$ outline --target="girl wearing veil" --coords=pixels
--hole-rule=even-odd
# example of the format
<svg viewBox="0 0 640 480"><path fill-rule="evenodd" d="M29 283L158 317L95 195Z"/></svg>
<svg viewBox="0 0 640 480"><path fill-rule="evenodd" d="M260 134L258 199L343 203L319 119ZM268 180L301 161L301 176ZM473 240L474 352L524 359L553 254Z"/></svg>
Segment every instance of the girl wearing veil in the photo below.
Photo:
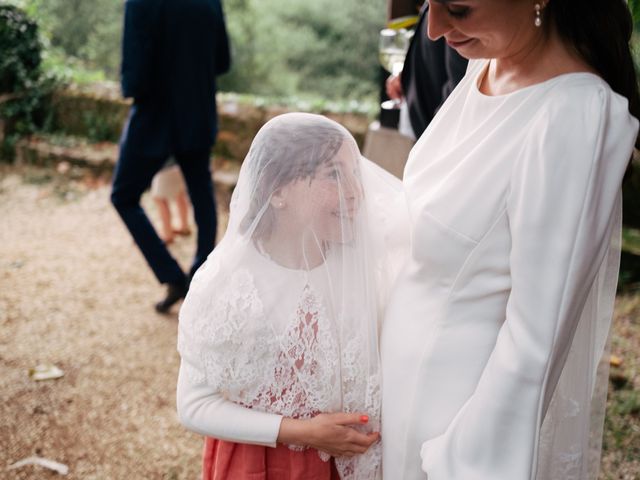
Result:
<svg viewBox="0 0 640 480"><path fill-rule="evenodd" d="M378 347L378 324L383 281L390 280L390 238L381 234L377 245L369 228L374 221L378 231L390 227L393 199L399 197L401 183L362 158L353 137L340 125L322 116L300 113L277 116L259 131L243 164L231 204L227 234L195 276L180 313L178 348L182 358L177 391L177 406L180 420L187 428L207 436L202 477L208 479L307 479L376 479L380 470L380 373Z"/></svg>

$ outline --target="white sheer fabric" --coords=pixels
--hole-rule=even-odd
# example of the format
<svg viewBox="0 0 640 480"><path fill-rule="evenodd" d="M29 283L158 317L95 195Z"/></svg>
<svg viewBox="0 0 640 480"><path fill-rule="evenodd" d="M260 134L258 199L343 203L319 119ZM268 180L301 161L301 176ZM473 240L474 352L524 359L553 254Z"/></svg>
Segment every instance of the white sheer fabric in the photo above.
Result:
<svg viewBox="0 0 640 480"><path fill-rule="evenodd" d="M302 419L324 412L367 412L370 419L363 431L380 431L380 371L378 345L380 301L393 274L390 265L398 263L403 247L402 232L395 230L403 209L400 182L361 157L353 137L340 125L321 116L308 114L285 114L269 121L258 133L243 164L231 204L229 225L224 238L195 276L180 313L178 346L187 383L208 386L213 394L220 394L227 400L248 409ZM351 458L335 458L342 479L374 479L380 470L381 448L377 443L366 454ZM200 432L219 438L221 431L198 428ZM235 437L224 430L226 440L246 441ZM373 223L379 231L374 238Z"/></svg>
<svg viewBox="0 0 640 480"><path fill-rule="evenodd" d="M581 480L598 480L608 384L609 360L609 334L618 278L621 241L620 235L622 223L621 199L619 199L613 218L613 234L608 252L590 290L561 374L548 406L540 434L536 479Z"/></svg>

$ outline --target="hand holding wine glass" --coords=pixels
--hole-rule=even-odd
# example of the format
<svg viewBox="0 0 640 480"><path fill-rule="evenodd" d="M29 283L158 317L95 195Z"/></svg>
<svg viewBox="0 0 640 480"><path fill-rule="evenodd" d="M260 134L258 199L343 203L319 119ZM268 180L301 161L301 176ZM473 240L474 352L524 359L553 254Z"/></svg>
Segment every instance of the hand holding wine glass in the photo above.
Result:
<svg viewBox="0 0 640 480"><path fill-rule="evenodd" d="M393 29L387 28L380 31L379 40L379 60L382 66L393 76L399 76L402 71L407 51L413 31L402 29ZM397 105L401 103L401 100L396 98L392 101Z"/></svg>

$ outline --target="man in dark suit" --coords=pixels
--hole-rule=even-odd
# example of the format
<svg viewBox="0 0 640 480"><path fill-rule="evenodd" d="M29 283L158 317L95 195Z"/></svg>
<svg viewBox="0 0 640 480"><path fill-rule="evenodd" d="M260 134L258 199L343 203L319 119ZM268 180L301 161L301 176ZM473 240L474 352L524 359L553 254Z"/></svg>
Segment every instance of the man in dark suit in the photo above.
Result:
<svg viewBox="0 0 640 480"><path fill-rule="evenodd" d="M428 5L426 1L420 11L419 19L405 59L403 70L399 76L387 78L386 87L387 95L391 98L405 98L410 122L410 127L414 138L419 138L439 108L464 75L468 61L459 55L454 49L448 46L443 38L433 42L427 37L428 19ZM396 2L392 2L396 13L401 12L402 2ZM401 131L403 120L401 112ZM404 4L411 3L404 0Z"/></svg>
<svg viewBox="0 0 640 480"><path fill-rule="evenodd" d="M125 0L125 7L121 78L123 95L135 99L120 142L120 154L114 175L111 200L158 280L168 286L166 297L156 305L156 310L165 314L172 305L185 296L190 278L214 247L217 221L210 167L210 152L217 134L216 91L216 76L227 71L230 65L230 53L224 17L220 0ZM181 168L189 192L198 229L196 253L189 274L185 274L157 234L140 204L140 197L149 186L153 177L172 154Z"/></svg>

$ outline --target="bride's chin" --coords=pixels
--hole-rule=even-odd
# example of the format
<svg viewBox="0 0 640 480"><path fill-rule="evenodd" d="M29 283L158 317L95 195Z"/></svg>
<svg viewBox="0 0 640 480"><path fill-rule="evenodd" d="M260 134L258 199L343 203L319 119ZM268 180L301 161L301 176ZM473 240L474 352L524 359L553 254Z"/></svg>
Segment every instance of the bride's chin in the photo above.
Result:
<svg viewBox="0 0 640 480"><path fill-rule="evenodd" d="M475 43L474 39L470 39L463 42L451 42L447 41L448 46L452 48L461 56L469 60L486 58L486 56L479 53L475 51L474 47Z"/></svg>

